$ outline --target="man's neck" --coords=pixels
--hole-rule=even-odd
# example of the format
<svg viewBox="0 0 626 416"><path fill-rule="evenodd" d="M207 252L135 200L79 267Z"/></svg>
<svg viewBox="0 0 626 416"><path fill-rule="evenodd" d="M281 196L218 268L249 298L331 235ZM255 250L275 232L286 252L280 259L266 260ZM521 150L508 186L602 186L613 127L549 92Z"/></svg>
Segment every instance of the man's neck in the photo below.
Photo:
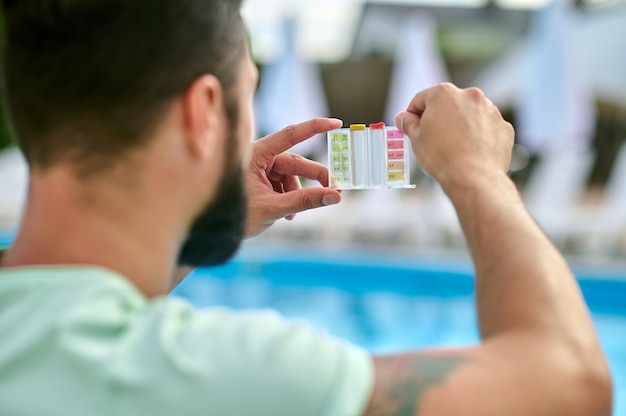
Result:
<svg viewBox="0 0 626 416"><path fill-rule="evenodd" d="M172 223L173 215L157 217L168 202L152 198L156 194L138 184L125 187L114 181L86 183L78 179L67 169L56 169L40 174L32 173L28 202L20 230L11 249L1 261L4 267L55 265L89 265L107 268L124 276L147 296L152 297L166 294L170 290L172 273L183 226ZM145 209L152 204L160 204L161 210Z"/></svg>

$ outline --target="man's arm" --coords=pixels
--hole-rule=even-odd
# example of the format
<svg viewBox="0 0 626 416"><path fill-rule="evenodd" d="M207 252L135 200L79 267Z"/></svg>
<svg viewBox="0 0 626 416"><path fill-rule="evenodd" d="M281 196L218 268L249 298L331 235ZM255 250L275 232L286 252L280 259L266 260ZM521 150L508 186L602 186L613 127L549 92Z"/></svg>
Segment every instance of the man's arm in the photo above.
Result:
<svg viewBox="0 0 626 416"><path fill-rule="evenodd" d="M478 347L445 351L427 351L410 354L375 358L376 381L366 415L508 415L610 415L612 403L611 378L587 309L576 282L565 261L528 214L514 185L506 176L513 139L512 127L503 120L498 110L476 89L460 90L448 83L417 94L407 111L398 115L397 124L411 137L414 150L425 170L439 182L455 206L473 257L476 273L476 298L482 342Z"/></svg>

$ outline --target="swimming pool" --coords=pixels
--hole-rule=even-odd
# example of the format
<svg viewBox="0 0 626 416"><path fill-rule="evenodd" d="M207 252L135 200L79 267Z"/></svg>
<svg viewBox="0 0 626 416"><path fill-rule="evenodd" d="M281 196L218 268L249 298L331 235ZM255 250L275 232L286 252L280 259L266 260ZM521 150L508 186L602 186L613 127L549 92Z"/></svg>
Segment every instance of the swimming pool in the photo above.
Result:
<svg viewBox="0 0 626 416"><path fill-rule="evenodd" d="M299 253L289 249L258 249L244 250L235 260L222 267L198 270L175 290L174 294L186 298L199 307L219 305L240 309L274 308L287 317L304 318L314 326L339 337L347 339L373 352L390 352L432 346L461 346L477 343L479 339L474 308L472 267L468 261L442 258L413 258L383 254ZM616 401L614 415L626 416L626 270L575 269L605 350L609 358L615 382Z"/></svg>

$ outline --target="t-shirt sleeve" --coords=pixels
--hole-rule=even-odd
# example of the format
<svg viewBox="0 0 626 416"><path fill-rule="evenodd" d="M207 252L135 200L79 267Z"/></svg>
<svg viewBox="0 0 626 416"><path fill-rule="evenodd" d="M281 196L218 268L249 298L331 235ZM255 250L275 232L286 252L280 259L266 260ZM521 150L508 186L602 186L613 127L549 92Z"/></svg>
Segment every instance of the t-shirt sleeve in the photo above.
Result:
<svg viewBox="0 0 626 416"><path fill-rule="evenodd" d="M117 389L118 394L129 394L119 402L126 404L124 411L151 410L153 415L232 415L279 416L283 415L358 416L365 410L373 383L373 364L368 354L360 349L312 329L303 322L286 320L273 312L235 312L224 309L197 311L182 302L168 300L145 314L135 329L144 335L135 337L136 342L130 354L125 354L119 367L122 374L115 374L117 383L126 384L129 374L139 373L146 384L139 391L132 385Z"/></svg>

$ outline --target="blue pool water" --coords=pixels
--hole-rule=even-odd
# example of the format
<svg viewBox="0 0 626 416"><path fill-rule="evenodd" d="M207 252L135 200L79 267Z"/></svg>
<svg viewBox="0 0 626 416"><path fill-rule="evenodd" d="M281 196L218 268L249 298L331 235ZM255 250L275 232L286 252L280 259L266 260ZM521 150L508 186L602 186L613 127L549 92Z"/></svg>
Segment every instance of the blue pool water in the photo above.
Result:
<svg viewBox="0 0 626 416"><path fill-rule="evenodd" d="M12 234L6 231L0 230L0 248L9 246L12 240Z"/></svg>
<svg viewBox="0 0 626 416"><path fill-rule="evenodd" d="M219 305L240 309L273 308L288 317L304 318L314 326L339 337L347 339L375 353L398 351L433 346L463 346L477 343L479 339L477 330L473 296L473 281L471 264L467 261L394 258L382 255L366 256L361 255L341 256L325 253L321 255L293 254L284 255L280 252L265 251L261 254L244 254L225 266L209 269L200 269L178 287L173 294L186 298L199 307ZM626 272L577 269L575 271L593 315L593 319L610 362L615 382L616 401L614 415L626 416Z"/></svg>

